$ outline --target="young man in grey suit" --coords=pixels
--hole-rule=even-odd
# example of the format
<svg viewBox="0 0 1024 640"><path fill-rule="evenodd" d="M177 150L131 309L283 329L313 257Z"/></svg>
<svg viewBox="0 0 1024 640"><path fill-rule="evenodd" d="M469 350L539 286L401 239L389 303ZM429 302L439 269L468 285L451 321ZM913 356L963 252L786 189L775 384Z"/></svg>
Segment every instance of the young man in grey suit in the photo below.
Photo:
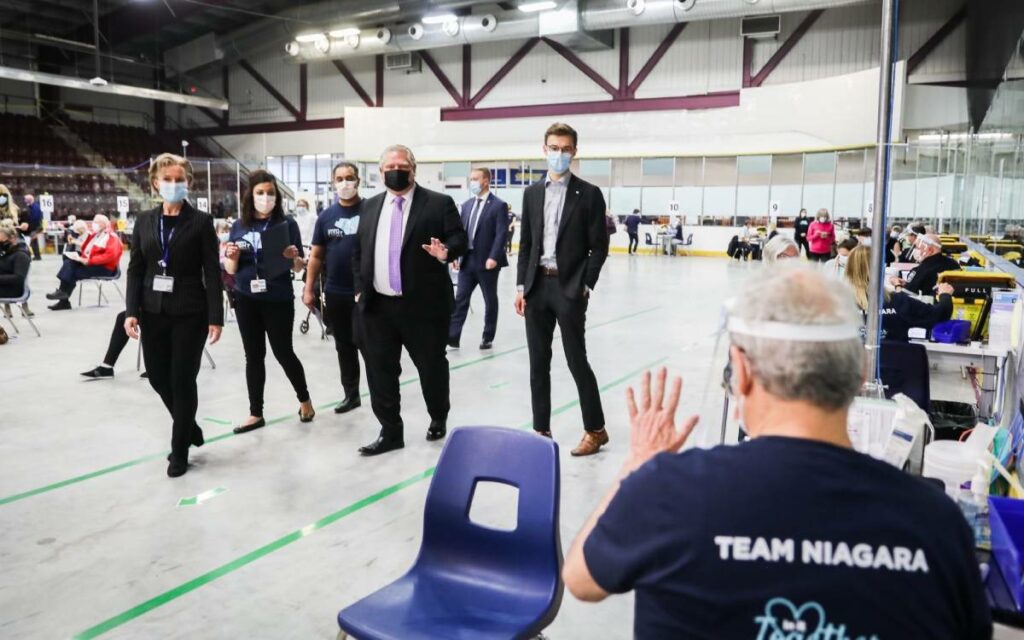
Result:
<svg viewBox="0 0 1024 640"><path fill-rule="evenodd" d="M445 437L449 407L449 373L445 348L454 295L446 264L466 253L467 237L454 202L449 196L426 189L415 184L416 158L409 148L394 144L385 149L378 166L387 191L367 200L362 209L353 256L354 294L361 320L363 355L366 362L372 408L382 427L377 440L359 450L364 456L376 455L404 447L403 421L401 417L399 380L401 351L404 346L417 369L431 422L426 437L430 442Z"/></svg>
<svg viewBox="0 0 1024 640"><path fill-rule="evenodd" d="M551 392L550 369L552 339L556 323L560 327L565 356L578 390L585 431L582 441L571 453L575 456L593 455L608 441L598 385L586 356L585 317L590 297L608 254L609 240L605 221L606 203L599 188L571 174L569 166L577 151L577 132L567 124L555 123L545 133L544 148L549 170L545 179L528 187L524 194L515 307L518 314L525 317L529 355L534 429L541 435L550 437Z"/></svg>
<svg viewBox="0 0 1024 640"><path fill-rule="evenodd" d="M486 168L476 168L471 171L469 187L473 197L462 204L462 222L467 231L469 247L466 256L453 264L453 268L459 273L454 311L449 329L448 347L459 348L461 333L468 311L471 297L477 285L481 288L485 304L484 330L479 349L486 350L491 348L496 332L498 309L497 283L500 269L508 266L505 245L508 232L508 204L490 192L491 172Z"/></svg>

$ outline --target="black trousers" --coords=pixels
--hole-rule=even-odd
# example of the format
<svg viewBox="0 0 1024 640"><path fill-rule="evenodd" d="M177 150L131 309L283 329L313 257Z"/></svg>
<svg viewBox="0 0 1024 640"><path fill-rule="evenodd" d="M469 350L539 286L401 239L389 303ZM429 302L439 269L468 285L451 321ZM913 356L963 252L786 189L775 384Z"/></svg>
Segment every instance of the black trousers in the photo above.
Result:
<svg viewBox="0 0 1024 640"><path fill-rule="evenodd" d="M24 284L16 284L14 285L0 285L0 298L20 298L24 293Z"/></svg>
<svg viewBox="0 0 1024 640"><path fill-rule="evenodd" d="M244 295L237 295L235 310L246 359L246 378L251 416L263 417L264 402L266 346L268 339L275 358L282 367L294 390L300 403L310 399L303 367L294 351L292 339L295 310L294 300L282 301L259 301Z"/></svg>
<svg viewBox="0 0 1024 640"><path fill-rule="evenodd" d="M359 396L360 374L360 365L357 344L357 333L356 324L359 320L353 295L344 295L325 293L326 305L324 312L325 321L332 331L338 358L342 387L346 398L355 398Z"/></svg>
<svg viewBox="0 0 1024 640"><path fill-rule="evenodd" d="M638 250L639 238L638 233L631 233L627 232L629 237L628 250L629 253L634 253Z"/></svg>
<svg viewBox="0 0 1024 640"><path fill-rule="evenodd" d="M481 289L485 304L484 327L482 340L486 342L493 342L496 332L499 301L497 291L497 285L500 268L488 270L481 266L474 266L464 265L459 271L455 305L449 328L448 337L451 342L459 343L464 323L468 314L472 295L478 284Z"/></svg>
<svg viewBox="0 0 1024 640"><path fill-rule="evenodd" d="M400 402L401 348L405 347L419 374L421 389L431 421L446 421L450 408L448 362L446 356L446 340L449 318L447 313L424 315L421 308L411 306L406 300L378 295L361 313L363 355L366 362L372 409L381 425L381 437L390 442L404 440L404 426L400 413Z"/></svg>
<svg viewBox="0 0 1024 640"><path fill-rule="evenodd" d="M820 262L826 262L832 258L831 252L823 253L815 253L809 252L808 256L811 261Z"/></svg>
<svg viewBox="0 0 1024 640"><path fill-rule="evenodd" d="M96 277L111 277L117 270L111 270L99 265L86 265L64 258L63 264L57 275L60 285L61 290L69 293L73 291L78 281L81 280Z"/></svg>
<svg viewBox="0 0 1024 640"><path fill-rule="evenodd" d="M121 311L117 316L113 327L107 351L102 362L105 366L114 367L121 353L127 344L129 339L124 329L124 325L126 317L126 311Z"/></svg>
<svg viewBox="0 0 1024 640"><path fill-rule="evenodd" d="M798 236L794 238L798 248L798 253L801 249L809 258L810 254L809 244L805 236L802 237Z"/></svg>
<svg viewBox="0 0 1024 640"><path fill-rule="evenodd" d="M551 397L550 365L552 356L553 333L556 323L559 327L567 363L576 385L579 396L584 426L587 431L599 431L605 427L605 421L597 381L587 359L585 339L585 320L588 303L587 298L569 299L561 291L557 277L539 275L526 299L525 319L530 363L530 375L534 430L541 431L550 431Z"/></svg>
<svg viewBox="0 0 1024 640"><path fill-rule="evenodd" d="M175 316L142 312L139 318L142 338L143 355L151 386L159 394L173 421L171 445L173 457L187 460L188 452L194 429L199 429L195 419L198 401L197 382L204 346L208 333L207 315L203 313L184 316Z"/></svg>

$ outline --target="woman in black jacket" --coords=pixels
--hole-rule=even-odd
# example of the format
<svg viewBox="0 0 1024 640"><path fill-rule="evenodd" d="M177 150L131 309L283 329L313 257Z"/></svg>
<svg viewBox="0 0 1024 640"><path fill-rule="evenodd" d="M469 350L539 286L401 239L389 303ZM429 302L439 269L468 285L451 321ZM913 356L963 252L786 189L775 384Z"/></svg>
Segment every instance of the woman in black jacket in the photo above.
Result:
<svg viewBox="0 0 1024 640"><path fill-rule="evenodd" d="M907 341L909 329L914 328L929 329L951 317L953 308L952 297L953 287L946 283L938 284L935 304L927 304L904 292L891 292L886 288L881 306L881 314L882 338L888 340ZM853 289L857 303L863 313L867 313L868 301L870 258L870 248L858 247L851 251L846 264L846 276Z"/></svg>
<svg viewBox="0 0 1024 640"><path fill-rule="evenodd" d="M18 238L14 223L3 218L0 222L0 298L20 298L24 293L24 287L28 275L31 259L28 249L24 244L18 242Z"/></svg>
<svg viewBox="0 0 1024 640"><path fill-rule="evenodd" d="M172 415L173 424L168 476L177 477L186 473L190 445L202 446L204 437L195 419L197 407L197 378L206 339L213 345L220 338L223 323L222 292L220 280L219 245L210 216L194 209L186 200L193 173L190 163L182 157L167 153L157 157L151 165L149 175L151 184L163 199L162 205L139 215L134 228L127 277L125 330L131 338L138 340L140 328L144 336L142 348L150 383Z"/></svg>

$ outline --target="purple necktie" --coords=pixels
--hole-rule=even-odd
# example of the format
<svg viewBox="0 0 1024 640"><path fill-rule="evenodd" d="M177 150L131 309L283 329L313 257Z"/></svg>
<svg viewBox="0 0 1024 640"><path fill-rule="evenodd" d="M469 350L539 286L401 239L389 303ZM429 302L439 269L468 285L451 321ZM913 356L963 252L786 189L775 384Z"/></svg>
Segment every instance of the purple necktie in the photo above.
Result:
<svg viewBox="0 0 1024 640"><path fill-rule="evenodd" d="M394 207L391 220L389 247L389 285L396 294L402 294L402 287L400 267L400 261L403 238L403 210L404 198L398 195L394 201Z"/></svg>

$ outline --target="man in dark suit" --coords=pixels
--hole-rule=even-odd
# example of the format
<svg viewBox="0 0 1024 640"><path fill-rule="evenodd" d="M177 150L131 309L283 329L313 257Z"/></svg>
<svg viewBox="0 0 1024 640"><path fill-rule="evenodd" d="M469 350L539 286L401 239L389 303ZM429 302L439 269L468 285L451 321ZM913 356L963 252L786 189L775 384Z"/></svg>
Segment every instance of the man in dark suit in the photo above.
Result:
<svg viewBox="0 0 1024 640"><path fill-rule="evenodd" d="M449 329L448 346L458 349L462 330L468 311L472 294L479 283L485 302L485 314L483 335L479 348L483 350L491 349L495 335L498 312L497 284L500 268L509 266L505 250L505 242L508 231L508 207L506 203L489 192L491 173L486 167L471 170L469 190L474 196L462 205L461 219L468 236L468 252L460 261L453 263L453 268L459 272L455 305Z"/></svg>
<svg viewBox="0 0 1024 640"><path fill-rule="evenodd" d="M375 455L404 447L404 427L400 413L400 392L399 385L401 348L405 347L418 371L424 397L431 420L427 435L427 441L439 440L446 435L446 422L449 409L449 373L445 350L447 331L454 302L454 295L446 264L462 256L467 249L467 237L455 204L449 196L428 190L415 184L416 161L411 149L394 144L385 149L380 161L380 170L387 191L365 201L357 233L358 239L353 250L353 268L355 297L362 320L362 343L372 408L382 427L378 440L359 449L363 455Z"/></svg>
<svg viewBox="0 0 1024 640"><path fill-rule="evenodd" d="M518 267L516 312L525 316L529 352L534 429L543 436L550 437L551 389L550 377L551 345L556 322L560 328L564 352L579 393L585 431L582 441L571 453L575 456L594 455L608 440L598 386L586 356L585 317L590 296L608 254L609 238L605 223L606 203L599 188L571 174L568 168L577 150L577 132L565 123L554 123L546 132L543 146L549 170L545 179L528 187L524 193Z"/></svg>

